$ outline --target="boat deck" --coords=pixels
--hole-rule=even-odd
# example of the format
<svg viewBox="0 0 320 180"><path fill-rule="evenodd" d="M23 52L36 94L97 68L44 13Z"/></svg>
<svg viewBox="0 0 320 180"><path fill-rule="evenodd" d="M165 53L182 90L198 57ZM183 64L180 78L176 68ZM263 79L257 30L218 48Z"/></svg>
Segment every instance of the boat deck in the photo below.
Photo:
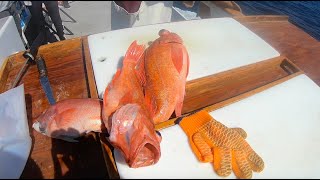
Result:
<svg viewBox="0 0 320 180"><path fill-rule="evenodd" d="M119 178L115 167L110 149L103 142L102 144L98 134L92 133L82 138L79 143L70 143L44 136L32 129L32 124L37 116L49 107L49 103L41 86L39 81L37 68L34 64L28 70L20 83L24 82L27 112L32 142L31 152L21 178ZM46 61L50 83L57 101L68 98L98 98L94 79L88 45L87 36L82 37L76 38L42 46L39 51ZM290 23L286 16L243 16L234 18L255 33L272 46L282 55L288 58L320 87L320 43L302 30ZM22 52L17 54L10 56L6 65L0 75L0 92L6 91L25 60L22 56ZM101 140L105 143L105 138Z"/></svg>

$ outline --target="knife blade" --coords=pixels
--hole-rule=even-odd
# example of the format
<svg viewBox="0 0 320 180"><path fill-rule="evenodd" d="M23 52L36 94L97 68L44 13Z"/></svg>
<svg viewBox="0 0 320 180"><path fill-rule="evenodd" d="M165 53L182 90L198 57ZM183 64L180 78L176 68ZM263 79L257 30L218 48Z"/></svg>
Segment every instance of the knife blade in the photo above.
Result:
<svg viewBox="0 0 320 180"><path fill-rule="evenodd" d="M25 51L23 54L23 57L27 59L24 63L22 67L18 73L14 81L11 85L10 89L13 88L15 88L19 83L22 77L23 77L30 65L35 63L35 58L37 54L39 48L42 44L44 41L44 39L45 37L43 32L40 32L32 44L29 51Z"/></svg>
<svg viewBox="0 0 320 180"><path fill-rule="evenodd" d="M40 56L36 61L37 66L39 74L40 80L41 85L43 89L45 92L47 98L50 104L50 105L54 105L56 102L54 97L53 94L48 77L47 67L46 66L45 61L41 55Z"/></svg>

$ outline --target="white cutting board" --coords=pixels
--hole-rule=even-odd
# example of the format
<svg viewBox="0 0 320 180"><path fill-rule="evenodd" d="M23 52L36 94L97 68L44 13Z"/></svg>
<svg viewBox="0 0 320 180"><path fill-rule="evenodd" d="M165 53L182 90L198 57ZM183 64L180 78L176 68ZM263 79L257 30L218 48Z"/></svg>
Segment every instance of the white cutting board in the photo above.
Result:
<svg viewBox="0 0 320 180"><path fill-rule="evenodd" d="M248 136L246 140L257 153L263 158L265 165L265 169L259 173L253 173L253 178L320 178L320 162L319 158L320 154L320 87L305 75L303 74L264 91L210 113L217 120L229 127L241 127L246 131ZM160 131L162 135L163 139L161 143L161 157L158 163L152 166L144 167L135 169L129 168L117 150L115 152L115 158L120 177L124 179L129 178L192 178L221 178L214 172L212 164L199 162L191 150L187 137L179 126L177 125ZM233 173L226 178L236 178Z"/></svg>
<svg viewBox="0 0 320 180"><path fill-rule="evenodd" d="M102 98L105 89L108 84L117 70L122 64L121 60L130 44L135 40L146 45L150 41L152 41L159 37L158 34L159 30L164 29L177 33L181 36L188 51L190 59L190 71L187 79L190 80L220 72L267 59L279 56L278 52L259 37L248 29L232 18L213 18L211 19L206 19L151 25L124 29L96 34L88 36L89 48L99 97Z"/></svg>

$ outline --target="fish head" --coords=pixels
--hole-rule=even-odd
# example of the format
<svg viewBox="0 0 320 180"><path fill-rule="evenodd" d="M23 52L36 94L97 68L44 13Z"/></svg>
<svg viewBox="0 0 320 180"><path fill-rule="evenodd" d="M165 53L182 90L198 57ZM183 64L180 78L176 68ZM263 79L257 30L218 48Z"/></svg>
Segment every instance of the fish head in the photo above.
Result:
<svg viewBox="0 0 320 180"><path fill-rule="evenodd" d="M183 42L181 37L175 33L169 31L165 29L161 29L158 34L159 34L160 37L155 41L157 41L161 44L162 43L175 43L182 44Z"/></svg>
<svg viewBox="0 0 320 180"><path fill-rule="evenodd" d="M34 129L38 132L44 135L46 135L46 130L47 129L43 128L42 124L38 121L36 120L33 124L32 126L33 128Z"/></svg>
<svg viewBox="0 0 320 180"><path fill-rule="evenodd" d="M81 136L81 134L76 130L71 127L66 130L58 126L57 122L57 119L63 119L63 115L59 114L56 105L52 105L54 106L51 106L38 117L32 125L33 129L42 134L49 137L59 139L70 142L77 142L79 141L74 139L77 138Z"/></svg>
<svg viewBox="0 0 320 180"><path fill-rule="evenodd" d="M183 44L183 41L181 37L177 34L169 31L165 29L161 29L158 33L160 37L153 42L150 47L154 50L148 53L154 52L152 53L162 54L162 59L165 59L165 57L171 57L167 59L171 59L176 69L183 79L187 77L189 72L189 68L190 62L188 52L186 48ZM165 47L163 48L159 48L160 46Z"/></svg>
<svg viewBox="0 0 320 180"><path fill-rule="evenodd" d="M55 108L56 107L52 106L49 108L40 115L33 124L32 127L38 132L44 135L49 136L50 136L50 132L48 131L49 127L52 123L52 121L54 121L55 112Z"/></svg>
<svg viewBox="0 0 320 180"><path fill-rule="evenodd" d="M161 136L156 133L154 125L149 117L146 111L141 108L138 104L126 104L120 108L113 114L112 119L112 125L110 134L109 139L111 143L115 148L119 149L121 153L124 157L128 165L132 168L136 168L140 167L147 166L157 163L160 157L160 148Z"/></svg>

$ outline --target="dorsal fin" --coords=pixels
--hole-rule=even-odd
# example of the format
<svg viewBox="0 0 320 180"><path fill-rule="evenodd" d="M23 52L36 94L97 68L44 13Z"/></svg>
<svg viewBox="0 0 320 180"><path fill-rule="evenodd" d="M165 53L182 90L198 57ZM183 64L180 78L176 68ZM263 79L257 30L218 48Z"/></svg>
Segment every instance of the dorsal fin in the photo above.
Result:
<svg viewBox="0 0 320 180"><path fill-rule="evenodd" d="M187 66L186 79L189 73L190 62L189 55L187 52L188 51L184 48L186 53L183 54L186 56L187 64Z"/></svg>
<svg viewBox="0 0 320 180"><path fill-rule="evenodd" d="M135 70L137 77L139 80L141 85L144 86L145 86L146 82L145 67L145 52L141 57L135 68Z"/></svg>
<svg viewBox="0 0 320 180"><path fill-rule="evenodd" d="M179 73L181 72L183 64L183 52L181 47L179 46L173 46L175 45L171 46L171 58L175 67Z"/></svg>
<svg viewBox="0 0 320 180"><path fill-rule="evenodd" d="M133 41L127 50L125 55L124 57L123 64L127 63L128 62L133 62L137 64L140 58L144 52L145 48L145 46L143 45L138 45L136 40L134 41Z"/></svg>

